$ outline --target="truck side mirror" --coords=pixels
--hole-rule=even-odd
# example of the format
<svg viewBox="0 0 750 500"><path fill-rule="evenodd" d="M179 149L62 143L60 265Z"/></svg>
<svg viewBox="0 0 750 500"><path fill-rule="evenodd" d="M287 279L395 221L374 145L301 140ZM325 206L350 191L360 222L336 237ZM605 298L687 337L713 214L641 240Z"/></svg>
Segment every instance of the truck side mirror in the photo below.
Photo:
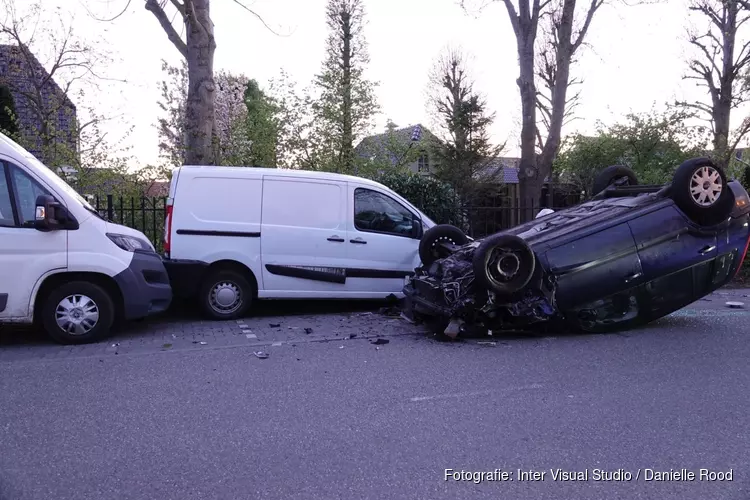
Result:
<svg viewBox="0 0 750 500"><path fill-rule="evenodd" d="M61 224L65 219L65 209L60 203L56 202L52 196L48 195L39 195L36 200L34 227L41 231L49 231L61 228Z"/></svg>
<svg viewBox="0 0 750 500"><path fill-rule="evenodd" d="M421 239L423 232L423 227L421 218L415 215L414 214L412 221L412 232L413 238L417 239Z"/></svg>

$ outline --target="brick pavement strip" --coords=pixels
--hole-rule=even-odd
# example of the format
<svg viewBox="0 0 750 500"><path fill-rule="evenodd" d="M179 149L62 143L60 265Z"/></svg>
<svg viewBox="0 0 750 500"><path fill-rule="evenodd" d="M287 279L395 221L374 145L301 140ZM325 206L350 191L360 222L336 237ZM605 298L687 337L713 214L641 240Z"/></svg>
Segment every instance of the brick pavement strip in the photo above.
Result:
<svg viewBox="0 0 750 500"><path fill-rule="evenodd" d="M50 360L72 358L101 357L158 352L226 348L253 347L263 346L266 351L280 348L272 344L291 345L319 342L348 341L352 338L365 339L388 336L424 334L424 329L401 319L370 312L313 315L250 317L243 320L219 322L179 318L171 315L128 325L105 341L97 343L78 346L61 346L50 341L43 334L28 328L0 326L0 362L12 362L28 360Z"/></svg>

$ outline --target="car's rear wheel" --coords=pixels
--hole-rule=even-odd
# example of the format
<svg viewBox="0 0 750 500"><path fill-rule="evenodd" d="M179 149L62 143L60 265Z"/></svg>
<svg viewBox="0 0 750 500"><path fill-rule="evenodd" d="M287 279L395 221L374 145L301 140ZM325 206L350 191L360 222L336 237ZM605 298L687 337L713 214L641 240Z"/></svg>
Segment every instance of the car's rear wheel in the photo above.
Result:
<svg viewBox="0 0 750 500"><path fill-rule="evenodd" d="M696 223L707 226L716 225L730 216L735 201L725 173L708 158L695 158L684 162L678 167L673 178L671 195L676 205Z"/></svg>
<svg viewBox="0 0 750 500"><path fill-rule="evenodd" d="M597 176L593 184L592 195L597 195L609 187L612 186L620 187L625 186L633 186L638 185L638 180L634 171L628 167L616 165L603 169Z"/></svg>
<svg viewBox="0 0 750 500"><path fill-rule="evenodd" d="M441 247L441 243L448 243L459 246L465 244L469 241L466 235L458 228L452 225L446 224L437 225L427 230L422 237L419 246L419 255L424 267L428 267L437 260L446 257L451 254Z"/></svg>
<svg viewBox="0 0 750 500"><path fill-rule="evenodd" d="M532 279L536 266L536 258L532 250L523 239L514 235L498 234L484 239L475 252L473 259L473 268L476 282L490 291L504 295L509 295L521 291Z"/></svg>

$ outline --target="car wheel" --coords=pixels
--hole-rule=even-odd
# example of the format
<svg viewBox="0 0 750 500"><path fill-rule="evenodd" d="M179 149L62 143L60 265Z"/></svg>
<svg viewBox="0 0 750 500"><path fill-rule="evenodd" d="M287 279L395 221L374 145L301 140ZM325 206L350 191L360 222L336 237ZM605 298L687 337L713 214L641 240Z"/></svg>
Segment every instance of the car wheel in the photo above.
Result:
<svg viewBox="0 0 750 500"><path fill-rule="evenodd" d="M597 195L606 189L610 186L631 186L638 185L637 177L634 171L628 167L615 165L606 168L599 173L595 179L592 190L592 195Z"/></svg>
<svg viewBox="0 0 750 500"><path fill-rule="evenodd" d="M241 273L231 270L219 270L209 274L202 284L200 296L203 308L208 317L217 320L229 320L243 317L251 305L255 295L255 289Z"/></svg>
<svg viewBox="0 0 750 500"><path fill-rule="evenodd" d="M717 224L730 216L735 201L725 173L708 158L698 158L684 161L677 169L673 178L672 187L672 197L676 205L695 222L702 225L711 226Z"/></svg>
<svg viewBox="0 0 750 500"><path fill-rule="evenodd" d="M466 235L458 228L452 225L446 224L437 225L427 230L422 237L419 246L419 256L424 267L428 267L434 262L439 259L447 256L446 252L439 247L440 243L446 242L456 245L464 245L469 241Z"/></svg>
<svg viewBox="0 0 750 500"><path fill-rule="evenodd" d="M515 235L497 234L486 239L481 243L475 252L473 259L473 267L475 279L481 285L490 291L504 295L509 295L521 291L531 280L534 275L536 260L534 253L523 239Z"/></svg>
<svg viewBox="0 0 750 500"><path fill-rule="evenodd" d="M42 324L49 336L54 340L63 344L83 344L102 340L110 334L115 315L115 307L112 299L105 289L97 285L89 282L82 281L66 283L53 290L42 303L41 320Z"/></svg>

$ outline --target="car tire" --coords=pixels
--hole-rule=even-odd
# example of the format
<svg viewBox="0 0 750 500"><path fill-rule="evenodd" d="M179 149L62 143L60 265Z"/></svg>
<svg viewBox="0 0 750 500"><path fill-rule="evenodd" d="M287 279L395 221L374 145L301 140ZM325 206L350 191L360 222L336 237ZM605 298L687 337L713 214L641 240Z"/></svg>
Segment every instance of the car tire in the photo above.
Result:
<svg viewBox="0 0 750 500"><path fill-rule="evenodd" d="M437 248L437 244L444 242L448 242L457 245L464 245L469 241L466 235L458 228L452 225L446 224L437 225L427 230L422 237L419 246L419 256L422 263L423 267L427 268L437 260L447 256Z"/></svg>
<svg viewBox="0 0 750 500"><path fill-rule="evenodd" d="M227 269L222 269L210 273L203 281L200 291L200 301L205 314L210 318L216 320L231 320L241 318L246 314L255 298L255 288L242 273Z"/></svg>
<svg viewBox="0 0 750 500"><path fill-rule="evenodd" d="M696 158L683 162L677 169L673 178L671 196L676 205L693 221L704 226L713 226L729 218L735 202L734 195L730 187L725 172L708 158Z"/></svg>
<svg viewBox="0 0 750 500"><path fill-rule="evenodd" d="M610 186L612 185L621 186L626 185L631 186L638 185L638 180L634 171L626 166L614 165L603 169L596 177L592 189L592 195L595 196L599 194Z"/></svg>
<svg viewBox="0 0 750 500"><path fill-rule="evenodd" d="M528 285L534 275L536 264L535 254L523 239L515 235L497 234L483 240L475 252L473 258L473 268L475 279L478 283L489 291L503 295L511 295L521 291Z"/></svg>
<svg viewBox="0 0 750 500"><path fill-rule="evenodd" d="M105 289L94 283L83 281L76 281L63 284L50 292L42 303L41 316L41 323L48 335L58 343L70 345L90 343L102 340L110 335L115 316L115 306L111 296Z"/></svg>

